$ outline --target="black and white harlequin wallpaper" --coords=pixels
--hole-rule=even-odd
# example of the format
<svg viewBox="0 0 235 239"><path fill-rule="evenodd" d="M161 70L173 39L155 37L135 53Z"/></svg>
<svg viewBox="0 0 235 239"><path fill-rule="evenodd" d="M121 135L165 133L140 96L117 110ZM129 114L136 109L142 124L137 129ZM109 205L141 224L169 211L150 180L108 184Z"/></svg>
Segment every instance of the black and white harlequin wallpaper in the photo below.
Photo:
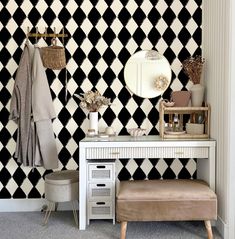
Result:
<svg viewBox="0 0 235 239"><path fill-rule="evenodd" d="M67 66L66 70L56 71L46 70L57 117L53 122L60 164L59 169L78 169L79 141L84 137L88 127L87 111L78 107L78 100L73 96L74 94L96 89L102 94L112 99L112 104L108 107L99 112L99 126L101 130L108 126L114 127L117 133L123 135L127 134L126 128L141 126L147 128L149 134L158 134L158 106L160 97L149 99L142 99L132 94L127 88L124 81L123 72L124 65L132 54L140 50L153 49L157 50L167 58L171 66L172 72L172 83L162 97L168 99L172 90L187 90L189 85L188 79L184 74L181 67L181 63L187 56L201 54L201 35L202 15L201 0L59 0L22 0L18 1L10 0L2 0L0 4L0 142L0 198L42 198L44 193L44 175L50 172L41 167L33 169L22 165L14 160L15 141L17 133L17 128L14 122L8 120L11 95L14 84L14 79L24 44L28 27L33 34L37 26L41 34L46 28L52 32L55 27L58 34L63 28L68 35L64 43L66 50ZM191 178L196 176L196 159L175 160L171 159L119 159L117 163L118 178L121 180L125 179L166 178ZM37 39L31 38L32 45L37 41L39 45L43 46L50 43L50 39ZM66 79L65 74L67 74L67 101L65 97L65 91Z"/></svg>

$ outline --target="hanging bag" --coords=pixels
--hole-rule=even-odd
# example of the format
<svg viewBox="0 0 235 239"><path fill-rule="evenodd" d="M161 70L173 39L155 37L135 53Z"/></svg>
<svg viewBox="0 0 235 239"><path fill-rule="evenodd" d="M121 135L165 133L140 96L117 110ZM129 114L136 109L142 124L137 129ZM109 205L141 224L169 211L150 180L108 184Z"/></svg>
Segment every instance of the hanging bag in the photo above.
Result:
<svg viewBox="0 0 235 239"><path fill-rule="evenodd" d="M53 38L52 41L52 45L47 47L43 47L41 48L42 54L42 59L44 67L47 68L54 70L60 70L66 67L65 48L61 46L58 46L56 45L57 43L55 38Z"/></svg>

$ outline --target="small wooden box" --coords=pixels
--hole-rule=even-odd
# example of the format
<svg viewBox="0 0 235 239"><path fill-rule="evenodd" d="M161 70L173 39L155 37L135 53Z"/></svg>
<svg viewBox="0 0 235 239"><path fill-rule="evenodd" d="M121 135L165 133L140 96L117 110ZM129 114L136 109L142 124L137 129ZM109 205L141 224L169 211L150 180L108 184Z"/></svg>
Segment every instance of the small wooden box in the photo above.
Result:
<svg viewBox="0 0 235 239"><path fill-rule="evenodd" d="M210 106L208 105L203 106L205 107L168 107L164 105L162 100L162 102L160 102L160 118L159 125L160 137L166 139L207 139L209 138L210 130ZM195 120L195 118L199 116L203 118L204 130L202 134L190 134L186 132L186 123L191 122L192 124ZM173 124L173 118L175 114L178 114L179 120L182 130L178 132L170 131L172 130L166 130L165 124L166 126L167 122L169 124Z"/></svg>

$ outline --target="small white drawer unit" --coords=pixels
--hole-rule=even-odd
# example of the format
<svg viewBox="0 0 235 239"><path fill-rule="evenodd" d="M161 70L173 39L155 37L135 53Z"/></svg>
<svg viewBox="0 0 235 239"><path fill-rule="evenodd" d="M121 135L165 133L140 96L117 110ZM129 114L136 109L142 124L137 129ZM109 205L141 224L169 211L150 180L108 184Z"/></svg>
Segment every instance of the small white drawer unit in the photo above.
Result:
<svg viewBox="0 0 235 239"><path fill-rule="evenodd" d="M91 219L113 219L113 223L115 223L115 161L101 161L88 161L87 168L88 172L87 173L88 177L87 186L87 196L88 200L87 213L88 216L87 219L88 226Z"/></svg>

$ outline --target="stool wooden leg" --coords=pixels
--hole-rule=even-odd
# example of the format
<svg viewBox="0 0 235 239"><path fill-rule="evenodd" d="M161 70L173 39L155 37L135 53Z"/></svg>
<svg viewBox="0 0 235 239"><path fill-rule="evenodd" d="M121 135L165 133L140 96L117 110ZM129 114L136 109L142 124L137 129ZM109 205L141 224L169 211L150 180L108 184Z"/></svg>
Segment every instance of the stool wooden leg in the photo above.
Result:
<svg viewBox="0 0 235 239"><path fill-rule="evenodd" d="M127 226L127 222L125 221L126 222L121 222L121 232L120 239L126 239L126 232Z"/></svg>
<svg viewBox="0 0 235 239"><path fill-rule="evenodd" d="M54 203L53 202L49 202L48 208L45 214L44 220L43 221L43 225L46 225L50 216L52 209L54 205Z"/></svg>
<svg viewBox="0 0 235 239"><path fill-rule="evenodd" d="M205 226L207 231L208 237L208 239L213 239L213 236L211 224L210 220L205 220L207 221L203 221L205 222Z"/></svg>
<svg viewBox="0 0 235 239"><path fill-rule="evenodd" d="M72 203L72 208L75 222L76 226L78 226L78 217L75 204L75 201L70 202Z"/></svg>

